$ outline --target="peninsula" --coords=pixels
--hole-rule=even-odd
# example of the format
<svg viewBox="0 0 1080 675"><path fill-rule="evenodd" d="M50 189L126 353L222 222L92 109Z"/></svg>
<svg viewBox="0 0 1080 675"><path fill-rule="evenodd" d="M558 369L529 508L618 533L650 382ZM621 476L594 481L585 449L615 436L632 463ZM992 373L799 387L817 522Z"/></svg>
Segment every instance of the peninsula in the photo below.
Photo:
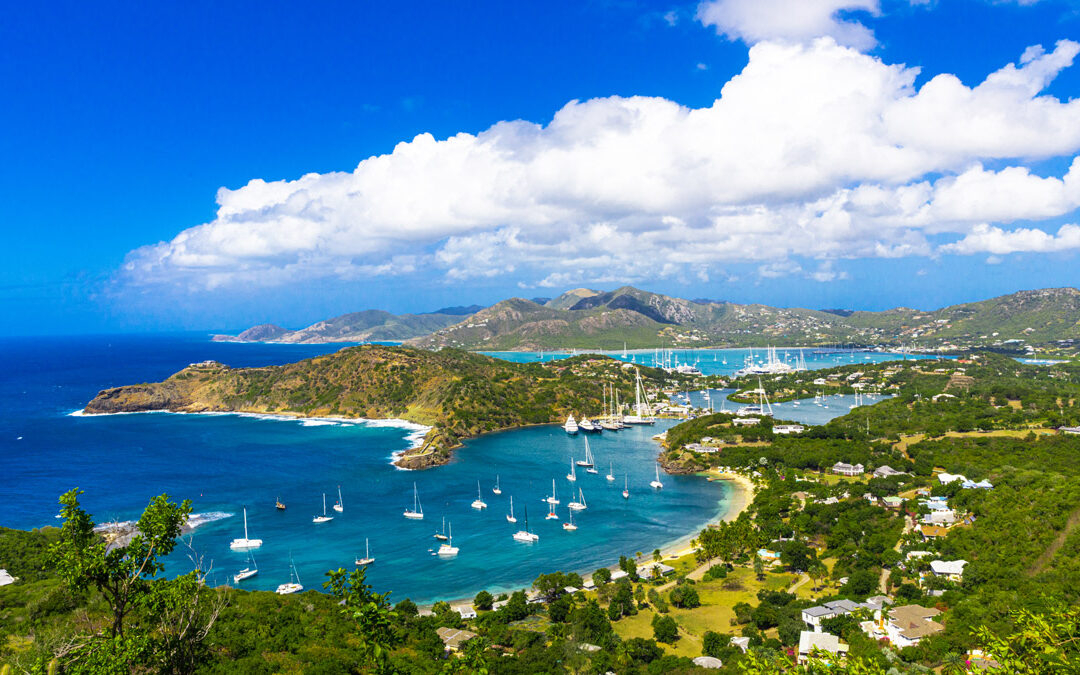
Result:
<svg viewBox="0 0 1080 675"><path fill-rule="evenodd" d="M436 352L401 346L363 345L287 365L256 368L232 368L217 362L194 363L162 382L130 385L103 390L85 406L84 414L157 411L266 413L291 416L400 419L432 427L420 444L394 461L401 468L419 469L442 464L450 460L450 450L471 436L527 425L563 422L568 415L594 415L602 412L604 385L613 386L622 401L633 401L635 373L640 371L645 386L653 390L687 385L692 378L652 368L638 368L604 356L588 355L547 363L518 364L450 348Z"/></svg>

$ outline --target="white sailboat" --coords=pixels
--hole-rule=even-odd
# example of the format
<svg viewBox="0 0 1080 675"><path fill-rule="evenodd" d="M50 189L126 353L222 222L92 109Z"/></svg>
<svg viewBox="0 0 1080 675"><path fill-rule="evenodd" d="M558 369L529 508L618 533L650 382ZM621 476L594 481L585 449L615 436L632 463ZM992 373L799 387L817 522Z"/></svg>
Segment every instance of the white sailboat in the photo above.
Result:
<svg viewBox="0 0 1080 675"><path fill-rule="evenodd" d="M303 590L303 587L300 582L294 563L290 558L291 578L293 580L288 583L280 584L277 588L275 593L282 595L296 593Z"/></svg>
<svg viewBox="0 0 1080 675"><path fill-rule="evenodd" d="M545 519L550 520L555 520L560 519L555 510L555 504L549 504L549 511L545 518Z"/></svg>
<svg viewBox="0 0 1080 675"><path fill-rule="evenodd" d="M333 517L326 515L326 506L325 493L323 493L323 511L322 515L318 515L314 516L312 522L315 523L322 523L327 522L333 520Z"/></svg>
<svg viewBox="0 0 1080 675"><path fill-rule="evenodd" d="M628 499L630 494L628 490L628 476L624 475L624 489L622 495L624 499Z"/></svg>
<svg viewBox="0 0 1080 675"><path fill-rule="evenodd" d="M579 528L573 521L573 513L571 510L569 518L570 520L562 525L563 529L567 531L575 531Z"/></svg>
<svg viewBox="0 0 1080 675"><path fill-rule="evenodd" d="M568 481L572 482L576 482L576 477L575 462L571 456L570 464L571 472L566 475Z"/></svg>
<svg viewBox="0 0 1080 675"><path fill-rule="evenodd" d="M235 539L230 544L230 548L234 550L246 550L261 547L263 540L259 539L251 539L248 535L248 531L246 513L246 506L243 510L244 530L244 537Z"/></svg>
<svg viewBox="0 0 1080 675"><path fill-rule="evenodd" d="M258 573L258 568L254 561L252 556L249 551L249 566L239 571L234 577L234 583L238 583L254 576Z"/></svg>
<svg viewBox="0 0 1080 675"><path fill-rule="evenodd" d="M443 557L452 557L457 555L459 551L459 548L453 546L452 539L452 523L451 523L448 537L448 541L442 544L437 551L437 555Z"/></svg>
<svg viewBox="0 0 1080 675"><path fill-rule="evenodd" d="M423 515L422 506L418 498L418 494L416 485L414 481L414 504L412 509L406 509L404 512L404 516L409 519L423 520Z"/></svg>
<svg viewBox="0 0 1080 675"><path fill-rule="evenodd" d="M538 540L540 538L537 534L529 532L527 514L527 506L525 507L524 522L524 529L520 530L512 535L514 540L525 543L532 543Z"/></svg>
<svg viewBox="0 0 1080 675"><path fill-rule="evenodd" d="M446 528L446 520L444 515L442 522L442 531L434 533L434 538L441 541L447 541Z"/></svg>
<svg viewBox="0 0 1080 675"><path fill-rule="evenodd" d="M338 486L338 500L332 507L336 512L341 513L343 512L343 503L340 486Z"/></svg>
<svg viewBox="0 0 1080 675"><path fill-rule="evenodd" d="M577 500L568 503L568 508L572 511L578 511L585 510L587 506L583 496L583 492L579 486L579 496Z"/></svg>
<svg viewBox="0 0 1080 675"><path fill-rule="evenodd" d="M497 474L495 487L492 490L493 494L497 495L501 495L502 493L499 480L499 475Z"/></svg>
<svg viewBox="0 0 1080 675"><path fill-rule="evenodd" d="M559 498L558 500L555 485L555 481L553 478L552 484L553 490L551 496L545 499L547 503L552 505L556 505L560 503Z"/></svg>
<svg viewBox="0 0 1080 675"><path fill-rule="evenodd" d="M659 478L658 468L658 464L655 465L656 472L656 476L654 480L650 484L651 487L658 489L663 489L663 484Z"/></svg>
<svg viewBox="0 0 1080 675"><path fill-rule="evenodd" d="M365 556L362 558L356 558L355 563L356 566L365 566L375 562L375 558L371 557L369 547L369 542L367 538L365 538Z"/></svg>
<svg viewBox="0 0 1080 675"><path fill-rule="evenodd" d="M511 494L510 501L510 513L506 517L507 521L511 523L515 523L518 521L514 515L513 508L513 497Z"/></svg>
<svg viewBox="0 0 1080 675"><path fill-rule="evenodd" d="M612 463L609 462L609 472L606 476L606 480L612 483L615 479L613 472Z"/></svg>
<svg viewBox="0 0 1080 675"><path fill-rule="evenodd" d="M487 508L487 504L482 500L480 483L478 480L477 484L478 490L478 495L477 499L472 502L471 507L478 510L482 510Z"/></svg>
<svg viewBox="0 0 1080 675"><path fill-rule="evenodd" d="M587 438L585 438L585 458L582 460L577 460L576 465L588 468L593 466L594 462L589 443Z"/></svg>

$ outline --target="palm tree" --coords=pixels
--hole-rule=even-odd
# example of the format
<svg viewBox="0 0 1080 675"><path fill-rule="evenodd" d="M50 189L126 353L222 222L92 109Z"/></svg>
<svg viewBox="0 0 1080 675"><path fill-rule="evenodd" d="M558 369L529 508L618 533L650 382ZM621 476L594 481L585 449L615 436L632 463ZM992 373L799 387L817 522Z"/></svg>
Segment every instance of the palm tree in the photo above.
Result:
<svg viewBox="0 0 1080 675"><path fill-rule="evenodd" d="M943 675L961 674L967 672L967 663L963 656L956 652L948 652L943 657L943 666L942 671Z"/></svg>
<svg viewBox="0 0 1080 675"><path fill-rule="evenodd" d="M655 548L657 549L654 549L653 556L654 562L658 563L662 561L662 556L661 552L659 548Z"/></svg>
<svg viewBox="0 0 1080 675"><path fill-rule="evenodd" d="M755 555L753 564L753 568L757 579L760 580L764 578L764 564L760 556Z"/></svg>

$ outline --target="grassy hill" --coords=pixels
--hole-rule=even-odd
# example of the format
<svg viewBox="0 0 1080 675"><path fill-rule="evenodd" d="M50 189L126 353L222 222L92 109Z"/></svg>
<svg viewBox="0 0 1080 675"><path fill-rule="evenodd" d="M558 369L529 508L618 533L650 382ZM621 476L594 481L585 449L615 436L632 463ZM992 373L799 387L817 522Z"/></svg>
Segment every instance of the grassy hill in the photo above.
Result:
<svg viewBox="0 0 1080 675"><path fill-rule="evenodd" d="M901 308L877 312L842 312L711 301L689 301L625 286L607 293L577 288L543 304L514 297L476 313L467 319L408 341L413 345L429 348L451 347L486 350L526 350L576 348L614 349L671 345L682 347L721 346L762 346L768 344L826 344L839 343L911 345L958 348L1010 346L1009 340L1040 346L1061 340L1080 339L1080 291L1070 288L1026 291L979 302L962 304L931 311Z"/></svg>
<svg viewBox="0 0 1080 675"><path fill-rule="evenodd" d="M365 345L347 348L336 353L281 366L236 369L214 362L190 366L162 382L125 386L102 391L85 407L88 414L162 410L181 412L224 411L270 413L288 415L403 419L433 427L421 447L399 460L400 465L419 468L443 463L449 459L449 450L469 436L523 425L562 422L569 413L594 415L602 409L603 382L618 386L623 400L633 400L634 370L615 360L595 355L541 364L515 364L482 355L449 349L436 352L396 346ZM648 385L656 387L686 379L644 367L641 372Z"/></svg>

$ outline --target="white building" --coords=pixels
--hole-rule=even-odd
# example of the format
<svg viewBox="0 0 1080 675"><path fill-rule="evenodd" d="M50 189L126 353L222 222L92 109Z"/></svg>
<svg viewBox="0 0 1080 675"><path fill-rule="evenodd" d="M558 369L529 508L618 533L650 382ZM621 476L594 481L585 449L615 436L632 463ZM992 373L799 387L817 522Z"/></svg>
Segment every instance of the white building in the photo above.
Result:
<svg viewBox="0 0 1080 675"><path fill-rule="evenodd" d="M932 619L940 614L940 610L914 605L908 605L892 609L888 614L888 618L884 625L884 635L896 649L917 645L922 638L944 631L944 626Z"/></svg>
<svg viewBox="0 0 1080 675"><path fill-rule="evenodd" d="M962 581L964 567L965 567L968 561L962 560L945 561L939 560L935 560L930 563L931 572L936 576L946 578L951 581L958 582Z"/></svg>
<svg viewBox="0 0 1080 675"><path fill-rule="evenodd" d="M861 463L853 465L842 462L838 462L832 466L832 470L836 475L851 476L861 476L864 472L864 467Z"/></svg>
<svg viewBox="0 0 1080 675"><path fill-rule="evenodd" d="M959 481L963 482L968 480L965 476L958 474L943 473L937 475L940 484L944 485L955 481Z"/></svg>
<svg viewBox="0 0 1080 675"><path fill-rule="evenodd" d="M837 658L847 653L849 648L847 644L840 642L839 637L828 633L808 631L801 631L799 641L798 664L806 664L813 654L824 660L828 660L827 654Z"/></svg>
<svg viewBox="0 0 1080 675"><path fill-rule="evenodd" d="M794 424L773 425L773 433L778 434L787 434L802 433L805 429L804 425Z"/></svg>

